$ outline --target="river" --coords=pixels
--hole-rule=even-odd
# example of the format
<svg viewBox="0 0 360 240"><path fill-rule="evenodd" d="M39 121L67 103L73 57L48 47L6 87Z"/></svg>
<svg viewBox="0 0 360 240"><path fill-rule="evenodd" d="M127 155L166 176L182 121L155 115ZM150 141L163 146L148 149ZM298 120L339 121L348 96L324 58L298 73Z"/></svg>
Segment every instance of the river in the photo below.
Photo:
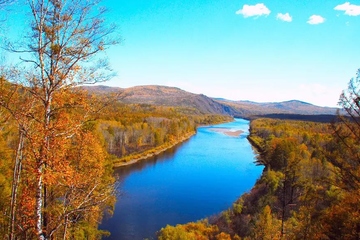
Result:
<svg viewBox="0 0 360 240"><path fill-rule="evenodd" d="M198 128L197 134L176 147L150 159L133 164L116 170L119 194L114 213L112 217L105 217L99 228L111 231L111 236L103 239L108 240L112 239L120 240L155 239L156 232L168 224L173 225L199 220L203 218L213 216L230 207L235 200L241 195L252 188L257 178L261 175L263 167L254 165L255 155L253 150L247 139L249 122L242 119L235 119L234 122ZM230 131L244 131L240 136L231 136L224 134L223 130Z"/></svg>

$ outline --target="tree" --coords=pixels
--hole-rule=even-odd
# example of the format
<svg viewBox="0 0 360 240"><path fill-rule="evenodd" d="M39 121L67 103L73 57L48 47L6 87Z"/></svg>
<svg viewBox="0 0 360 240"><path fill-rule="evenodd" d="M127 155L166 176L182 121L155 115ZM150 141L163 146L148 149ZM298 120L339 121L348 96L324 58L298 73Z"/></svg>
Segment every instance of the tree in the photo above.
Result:
<svg viewBox="0 0 360 240"><path fill-rule="evenodd" d="M267 204L259 215L254 227L253 232L254 238L257 239L262 240L281 239L280 236L280 222L276 218L272 216L271 209Z"/></svg>
<svg viewBox="0 0 360 240"><path fill-rule="evenodd" d="M1 104L18 123L20 134L19 144L24 144L26 149L26 171L36 173L32 175L26 175L29 188L34 188L33 203L28 205L35 211L35 221L32 226L38 239L49 239L64 226L64 237L66 237L66 228L69 222L76 223L79 218L69 219L70 213L85 212L96 205L102 210L108 197L105 193L109 193L108 188L97 182L86 185L80 183L72 185L72 192L83 191L83 201L89 202L87 198L93 199L102 186L105 190L102 200L98 199L89 205L83 204L72 206L68 193L64 188L62 179L68 179L69 175L74 174L74 178L83 170L74 164L74 157L65 155L79 143L76 139L84 134L84 126L94 108L94 104L88 101L88 95L77 86L105 81L111 76L111 72L105 60L95 58L99 53L116 42L111 39L110 35L114 32L114 28L105 26L103 18L104 9L97 8L100 1L34 0L27 0L32 14L31 29L27 44L20 47L9 45L9 50L20 53L26 53L21 58L25 64L25 71L20 82L15 80L11 83L15 91L6 99L2 98ZM21 95L22 100L26 98L26 111L19 111L18 106L8 104L16 99L15 93ZM85 154L83 149L76 149L79 155ZM104 172L100 172L98 177L104 176ZM61 212L59 208L67 208ZM84 161L81 156L78 161ZM78 181L88 181L83 178ZM95 155L91 156L96 159Z"/></svg>
<svg viewBox="0 0 360 240"><path fill-rule="evenodd" d="M359 69L355 78L351 79L348 86L348 89L343 91L339 100L339 104L347 114L345 115L338 114L338 121L332 124L335 136L334 141L332 144L332 153L329 157L329 161L337 168L339 177L342 183L342 187L348 190L355 190L360 189L360 115L360 69Z"/></svg>
<svg viewBox="0 0 360 240"><path fill-rule="evenodd" d="M14 239L15 219L17 209L18 191L21 177L23 156L24 144L25 131L29 129L29 124L27 115L31 114L31 106L33 102L29 99L27 94L21 94L21 87L15 84L12 84L7 81L4 76L8 76L9 80L19 76L19 72L14 69L12 69L6 72L2 71L3 76L0 77L0 104L2 116L7 123L8 127L13 125L13 122L8 120L13 120L18 127L18 138L16 142L13 165L13 170L11 182L11 190L10 203L6 212L9 212L8 220L9 218L8 229L9 239Z"/></svg>
<svg viewBox="0 0 360 240"><path fill-rule="evenodd" d="M198 222L192 222L182 225L179 224L174 227L169 225L159 231L158 239L162 240L179 239L179 240L194 239L202 240L209 239L231 239L230 235L225 233L221 233L216 225L211 225L204 221L200 221Z"/></svg>
<svg viewBox="0 0 360 240"><path fill-rule="evenodd" d="M336 177L333 184L340 188L339 198L332 204L324 215L324 219L327 235L331 238L335 236L340 236L344 239L358 239L360 230L359 204L360 192L360 68L357 72L356 77L351 79L346 90L340 95L339 104L345 112L345 114L338 114L338 120L331 125L334 131L334 136L333 140L328 147L330 151L328 155L328 159L335 168Z"/></svg>
<svg viewBox="0 0 360 240"><path fill-rule="evenodd" d="M8 148L5 140L2 135L4 131L0 131L0 210L7 210L9 209L7 205L11 191L11 181L10 183L11 175L10 167L11 163L11 154L12 152L10 148ZM0 217L0 236L3 235L7 232L7 224L8 220L6 214L2 214L6 211L2 211Z"/></svg>

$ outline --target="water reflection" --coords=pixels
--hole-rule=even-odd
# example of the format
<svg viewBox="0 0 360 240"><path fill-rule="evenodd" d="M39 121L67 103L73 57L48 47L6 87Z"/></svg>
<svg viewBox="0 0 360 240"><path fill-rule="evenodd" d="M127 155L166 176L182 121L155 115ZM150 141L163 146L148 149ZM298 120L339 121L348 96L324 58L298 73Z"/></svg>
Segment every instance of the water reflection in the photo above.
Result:
<svg viewBox="0 0 360 240"><path fill-rule="evenodd" d="M159 164L163 162L170 161L174 160L173 156L177 151L179 149L189 141L190 140L185 140L185 141L179 144L172 148L168 149L165 151L155 156L137 162L133 164L117 168L113 171L117 179L121 181L122 180L128 176L128 175L136 172L140 172L145 169L149 167L153 167L157 164Z"/></svg>

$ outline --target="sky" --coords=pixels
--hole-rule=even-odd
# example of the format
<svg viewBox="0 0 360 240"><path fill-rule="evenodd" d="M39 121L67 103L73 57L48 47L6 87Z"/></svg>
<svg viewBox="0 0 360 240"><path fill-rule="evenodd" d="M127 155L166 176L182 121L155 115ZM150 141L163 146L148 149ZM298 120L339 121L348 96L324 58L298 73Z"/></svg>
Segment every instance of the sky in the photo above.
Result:
<svg viewBox="0 0 360 240"><path fill-rule="evenodd" d="M106 53L110 63L117 75L105 85L125 88L140 85L161 85L177 87L190 92L235 100L249 100L259 102L275 102L295 99L323 106L336 106L342 90L346 88L349 81L360 67L360 1L346 2L342 0L289 0L285 1L271 0L258 1L244 0L103 0L103 4L107 7L106 22L117 24L122 43L109 49Z"/></svg>

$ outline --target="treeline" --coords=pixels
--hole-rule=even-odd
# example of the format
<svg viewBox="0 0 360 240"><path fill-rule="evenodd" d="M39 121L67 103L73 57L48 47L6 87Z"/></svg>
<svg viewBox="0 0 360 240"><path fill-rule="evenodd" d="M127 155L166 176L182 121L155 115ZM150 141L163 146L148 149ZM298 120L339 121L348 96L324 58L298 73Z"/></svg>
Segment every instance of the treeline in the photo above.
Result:
<svg viewBox="0 0 360 240"><path fill-rule="evenodd" d="M156 106L145 104L123 104L119 102L114 102L103 111L96 123L96 127L108 153L113 155L115 165L120 165L135 158L143 157L148 154L152 154L162 150L180 141L184 140L196 132L196 126L203 125L214 124L232 120L230 116L214 115L192 115L184 114L184 108Z"/></svg>
<svg viewBox="0 0 360 240"><path fill-rule="evenodd" d="M341 94L339 102L346 114L344 117L340 115L331 123L274 119L256 119L251 122L249 140L258 151L256 163L265 166L262 176L256 183L252 190L239 198L232 207L216 217L203 221L181 225L164 227L159 234L159 239L329 239L360 239L360 117L360 83L360 69L356 78L350 81L348 89Z"/></svg>

